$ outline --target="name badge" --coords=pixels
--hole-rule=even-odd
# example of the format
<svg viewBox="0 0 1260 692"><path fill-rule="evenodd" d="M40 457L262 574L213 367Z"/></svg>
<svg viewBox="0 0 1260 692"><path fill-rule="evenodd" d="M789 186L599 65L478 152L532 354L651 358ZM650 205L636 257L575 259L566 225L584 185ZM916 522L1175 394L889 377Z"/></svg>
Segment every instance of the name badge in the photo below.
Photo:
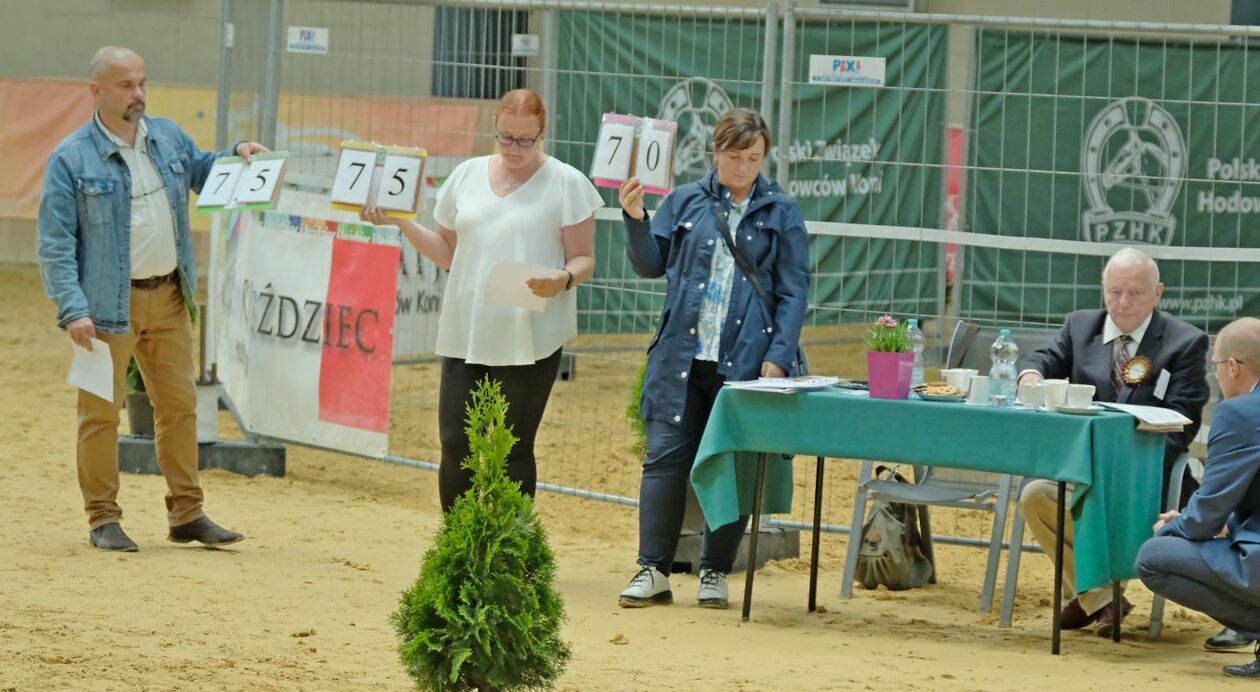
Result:
<svg viewBox="0 0 1260 692"><path fill-rule="evenodd" d="M1155 397L1160 400L1164 400L1171 377L1171 374L1165 369L1161 369L1160 373L1158 377L1154 393Z"/></svg>

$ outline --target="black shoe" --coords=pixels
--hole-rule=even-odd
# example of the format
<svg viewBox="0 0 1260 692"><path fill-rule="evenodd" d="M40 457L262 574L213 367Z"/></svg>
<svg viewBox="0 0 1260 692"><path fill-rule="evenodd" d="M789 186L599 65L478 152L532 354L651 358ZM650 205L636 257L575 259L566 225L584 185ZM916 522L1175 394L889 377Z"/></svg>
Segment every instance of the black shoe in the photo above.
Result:
<svg viewBox="0 0 1260 692"><path fill-rule="evenodd" d="M1219 633L1207 639L1204 644L1205 650L1216 652L1230 652L1243 650L1253 645L1255 641L1225 626Z"/></svg>
<svg viewBox="0 0 1260 692"><path fill-rule="evenodd" d="M1245 664L1224 666L1223 671L1228 675L1233 677L1248 678L1260 678L1260 642L1255 647L1256 657L1252 662Z"/></svg>
<svg viewBox="0 0 1260 692"><path fill-rule="evenodd" d="M179 526L170 527L167 540L178 543L187 543L196 541L208 546L221 546L236 543L244 539L242 533L226 530L213 522L207 517L203 516L193 521Z"/></svg>
<svg viewBox="0 0 1260 692"><path fill-rule="evenodd" d="M117 522L112 522L100 526L90 531L90 541L92 546L104 550L126 552L138 552L138 545L128 537Z"/></svg>

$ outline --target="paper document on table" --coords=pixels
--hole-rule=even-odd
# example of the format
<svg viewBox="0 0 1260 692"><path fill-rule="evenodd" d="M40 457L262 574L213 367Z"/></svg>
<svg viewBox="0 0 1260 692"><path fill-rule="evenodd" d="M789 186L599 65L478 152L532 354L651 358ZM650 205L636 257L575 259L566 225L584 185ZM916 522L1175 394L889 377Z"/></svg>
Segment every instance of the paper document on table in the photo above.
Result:
<svg viewBox="0 0 1260 692"><path fill-rule="evenodd" d="M725 386L737 389L787 394L831 387L840 382L840 378L827 376L800 376L796 377L771 378L763 377L756 380L727 382Z"/></svg>
<svg viewBox="0 0 1260 692"><path fill-rule="evenodd" d="M556 270L540 265L522 262L498 261L492 265L487 280L484 301L487 306L504 306L524 308L540 312L545 309L547 299L535 295L526 283L531 278L546 278Z"/></svg>
<svg viewBox="0 0 1260 692"><path fill-rule="evenodd" d="M1194 422L1178 411L1166 408L1152 406L1103 402L1096 402L1099 404L1110 409L1128 413L1139 420L1138 429L1154 432L1177 432Z"/></svg>
<svg viewBox="0 0 1260 692"><path fill-rule="evenodd" d="M89 351L76 344L73 345L74 352L72 362L66 380L70 384L113 403L113 364L109 345L92 337L91 342L93 351Z"/></svg>

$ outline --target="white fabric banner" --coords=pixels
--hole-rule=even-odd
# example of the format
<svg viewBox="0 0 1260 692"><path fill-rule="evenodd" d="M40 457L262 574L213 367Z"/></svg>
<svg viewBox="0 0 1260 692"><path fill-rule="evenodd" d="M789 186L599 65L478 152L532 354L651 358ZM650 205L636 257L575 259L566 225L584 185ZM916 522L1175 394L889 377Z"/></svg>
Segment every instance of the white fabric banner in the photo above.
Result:
<svg viewBox="0 0 1260 692"><path fill-rule="evenodd" d="M218 368L224 388L249 431L275 438L376 457L387 453L393 319L399 250L396 231L272 212L245 212L229 230L219 302Z"/></svg>

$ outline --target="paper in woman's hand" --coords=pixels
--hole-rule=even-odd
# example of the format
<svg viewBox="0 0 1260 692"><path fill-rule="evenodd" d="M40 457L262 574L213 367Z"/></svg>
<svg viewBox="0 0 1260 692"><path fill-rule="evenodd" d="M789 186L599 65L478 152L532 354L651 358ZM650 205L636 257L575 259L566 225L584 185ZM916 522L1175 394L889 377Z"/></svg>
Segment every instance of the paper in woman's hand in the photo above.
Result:
<svg viewBox="0 0 1260 692"><path fill-rule="evenodd" d="M539 312L545 309L547 299L535 295L527 284L528 280L536 278L547 278L556 270L545 266L529 263L509 261L498 261L492 265L488 276L484 294L484 303L488 306L503 306L523 308Z"/></svg>

